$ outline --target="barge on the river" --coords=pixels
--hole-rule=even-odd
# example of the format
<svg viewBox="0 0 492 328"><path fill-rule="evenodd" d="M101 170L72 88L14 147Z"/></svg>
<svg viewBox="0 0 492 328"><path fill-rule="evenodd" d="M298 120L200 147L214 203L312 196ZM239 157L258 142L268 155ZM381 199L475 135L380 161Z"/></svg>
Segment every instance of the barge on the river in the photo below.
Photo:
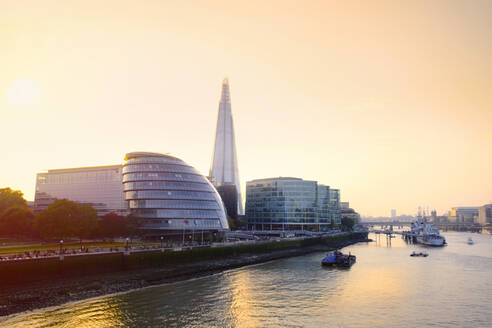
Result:
<svg viewBox="0 0 492 328"><path fill-rule="evenodd" d="M329 252L325 258L321 261L322 266L343 267L351 267L356 261L356 256L352 255L349 253L348 255L344 254L337 250L336 250L332 252Z"/></svg>

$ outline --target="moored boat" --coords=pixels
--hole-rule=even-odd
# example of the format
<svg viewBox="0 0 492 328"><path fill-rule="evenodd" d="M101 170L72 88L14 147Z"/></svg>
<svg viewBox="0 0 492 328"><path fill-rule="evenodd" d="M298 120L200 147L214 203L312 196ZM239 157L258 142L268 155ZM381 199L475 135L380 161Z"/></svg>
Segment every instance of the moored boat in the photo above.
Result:
<svg viewBox="0 0 492 328"><path fill-rule="evenodd" d="M423 244L429 246L445 246L446 242L444 237L440 235L439 231L433 227L433 226L425 217L423 218L419 215L416 222L412 223L411 231L415 238L415 242Z"/></svg>
<svg viewBox="0 0 492 328"><path fill-rule="evenodd" d="M356 261L356 256L352 255L349 253L348 255L344 254L337 250L336 251L330 252L328 253L326 257L322 259L321 263L323 266L344 267L349 267L353 265Z"/></svg>

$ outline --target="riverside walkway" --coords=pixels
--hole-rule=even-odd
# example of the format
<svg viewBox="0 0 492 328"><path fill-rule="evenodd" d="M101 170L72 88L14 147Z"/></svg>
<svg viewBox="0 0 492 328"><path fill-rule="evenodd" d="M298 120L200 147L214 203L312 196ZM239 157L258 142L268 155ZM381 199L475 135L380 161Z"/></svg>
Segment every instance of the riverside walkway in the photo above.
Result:
<svg viewBox="0 0 492 328"><path fill-rule="evenodd" d="M54 258L58 258L62 260L66 257L70 257L91 256L109 254L121 253L128 256L132 253L155 251L156 252L178 252L191 249L202 248L213 248L247 244L258 244L267 243L273 241L307 239L328 236L334 236L344 234L344 232L337 231L323 232L312 232L306 231L298 233L289 231L287 236L279 237L279 231L272 233L269 231L237 231L228 233L228 238L235 239L231 241L208 243L197 243L166 245L160 246L155 245L151 246L145 246L95 247L91 248L81 247L54 249L35 250L19 252L12 252L12 254L4 254L0 256L0 263L4 262L19 261L30 261L39 259Z"/></svg>

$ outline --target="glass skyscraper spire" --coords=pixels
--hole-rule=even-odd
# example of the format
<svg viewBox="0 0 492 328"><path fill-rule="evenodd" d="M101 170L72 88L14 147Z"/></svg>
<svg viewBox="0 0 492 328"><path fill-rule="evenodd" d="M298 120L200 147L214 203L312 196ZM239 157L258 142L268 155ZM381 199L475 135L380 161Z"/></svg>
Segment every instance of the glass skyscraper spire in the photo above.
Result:
<svg viewBox="0 0 492 328"><path fill-rule="evenodd" d="M224 185L235 185L237 193L237 214L244 214L239 179L234 128L231 107L229 84L228 79L224 78L222 85L222 91L220 100L213 157L209 176L211 177L213 183L216 187L220 187Z"/></svg>

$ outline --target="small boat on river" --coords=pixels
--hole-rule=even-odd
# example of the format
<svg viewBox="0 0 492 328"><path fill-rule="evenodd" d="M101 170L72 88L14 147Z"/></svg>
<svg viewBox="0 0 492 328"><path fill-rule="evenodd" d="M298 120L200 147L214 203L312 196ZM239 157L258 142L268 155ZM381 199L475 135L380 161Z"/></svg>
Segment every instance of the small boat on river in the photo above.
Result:
<svg viewBox="0 0 492 328"><path fill-rule="evenodd" d="M413 250L412 254L409 255L412 257L426 257L429 255L426 253L421 253L423 252L417 253L414 251Z"/></svg>
<svg viewBox="0 0 492 328"><path fill-rule="evenodd" d="M356 261L356 256L352 255L349 253L348 255L344 254L337 250L336 250L332 252L329 252L325 258L321 261L322 266L341 267L351 267Z"/></svg>

